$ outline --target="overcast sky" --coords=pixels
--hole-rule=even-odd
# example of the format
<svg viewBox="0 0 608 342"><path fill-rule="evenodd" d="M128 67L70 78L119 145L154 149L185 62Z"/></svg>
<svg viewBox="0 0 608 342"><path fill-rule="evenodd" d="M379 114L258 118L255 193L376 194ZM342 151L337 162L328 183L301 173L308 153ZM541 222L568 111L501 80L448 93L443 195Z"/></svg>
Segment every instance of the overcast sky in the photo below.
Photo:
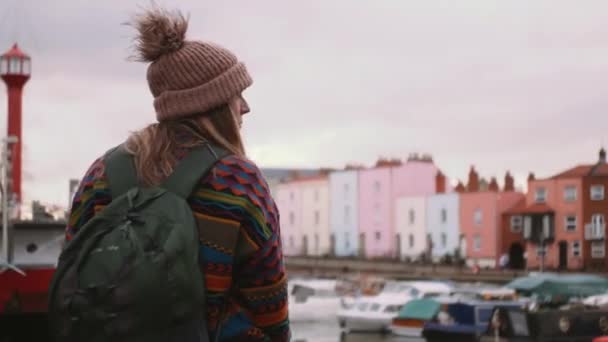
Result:
<svg viewBox="0 0 608 342"><path fill-rule="evenodd" d="M250 157L263 167L341 167L348 162L371 164L380 156L406 157L410 152L431 152L440 168L452 178L465 178L471 164L475 164L483 176L501 176L510 169L522 185L529 170L546 177L576 164L594 162L601 143L608 144L608 2L602 0L581 2L548 0L544 1L318 0L296 1L274 0L157 1L191 14L189 38L214 41L230 48L246 63L256 83L245 93L253 112L245 118L244 133ZM67 205L68 178L80 177L98 155L127 137L127 133L154 121L152 101L145 78L146 65L127 61L133 30L121 24L146 1L105 0L0 0L0 49L5 50L16 40L33 59L33 75L26 87L24 110L24 196ZM5 132L6 96L0 92L0 129Z"/></svg>

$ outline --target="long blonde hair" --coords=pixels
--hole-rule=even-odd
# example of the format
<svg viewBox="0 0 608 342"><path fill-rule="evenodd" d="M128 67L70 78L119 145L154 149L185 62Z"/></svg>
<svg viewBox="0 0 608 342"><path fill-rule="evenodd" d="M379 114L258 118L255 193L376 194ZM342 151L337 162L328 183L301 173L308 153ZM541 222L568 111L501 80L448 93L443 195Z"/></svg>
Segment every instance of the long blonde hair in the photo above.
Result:
<svg viewBox="0 0 608 342"><path fill-rule="evenodd" d="M181 150L187 150L193 147L209 142L225 149L236 155L245 156L245 151L239 129L239 122L236 116L241 114L234 112L231 105L227 104L209 112L182 119L151 124L143 129L132 133L125 143L126 151L134 155L136 169L139 181L144 185L158 185L171 174L178 161L177 153Z"/></svg>

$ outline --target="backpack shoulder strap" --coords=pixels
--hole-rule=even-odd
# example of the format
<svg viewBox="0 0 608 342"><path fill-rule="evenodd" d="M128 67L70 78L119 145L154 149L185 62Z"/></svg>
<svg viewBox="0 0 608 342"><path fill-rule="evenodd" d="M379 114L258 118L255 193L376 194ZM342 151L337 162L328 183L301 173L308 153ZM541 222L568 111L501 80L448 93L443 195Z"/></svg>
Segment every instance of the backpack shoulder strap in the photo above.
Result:
<svg viewBox="0 0 608 342"><path fill-rule="evenodd" d="M105 172L107 177L112 198L114 199L125 193L130 189L138 184L136 171L132 155L127 152L122 144L121 144L108 151L104 156Z"/></svg>
<svg viewBox="0 0 608 342"><path fill-rule="evenodd" d="M176 166L173 172L165 181L161 186L167 190L172 192L185 199L189 197L196 185L205 174L210 171L217 161L230 154L227 150L208 143L203 144L192 148L188 153Z"/></svg>

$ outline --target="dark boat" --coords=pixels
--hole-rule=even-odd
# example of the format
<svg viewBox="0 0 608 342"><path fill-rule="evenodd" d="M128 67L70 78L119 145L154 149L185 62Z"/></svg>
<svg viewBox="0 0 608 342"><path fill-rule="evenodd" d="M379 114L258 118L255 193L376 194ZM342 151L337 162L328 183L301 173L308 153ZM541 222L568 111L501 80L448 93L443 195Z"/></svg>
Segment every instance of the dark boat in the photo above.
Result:
<svg viewBox="0 0 608 342"><path fill-rule="evenodd" d="M492 314L491 324L479 341L486 342L550 342L592 342L595 338L608 333L608 310L592 309L582 307L565 310L553 309L534 312L527 312L520 308L497 307Z"/></svg>
<svg viewBox="0 0 608 342"><path fill-rule="evenodd" d="M511 301L472 301L460 303L452 303L442 306L442 309L435 319L425 324L423 331L423 337L429 342L476 342L481 335L486 332L495 306L506 307L520 308L524 306L525 302Z"/></svg>

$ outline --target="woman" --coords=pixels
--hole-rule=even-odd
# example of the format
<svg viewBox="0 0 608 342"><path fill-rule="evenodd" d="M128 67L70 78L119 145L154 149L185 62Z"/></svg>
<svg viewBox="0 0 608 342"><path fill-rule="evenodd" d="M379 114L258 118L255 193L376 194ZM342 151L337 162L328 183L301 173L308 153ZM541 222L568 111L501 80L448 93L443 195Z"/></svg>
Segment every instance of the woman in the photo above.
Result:
<svg viewBox="0 0 608 342"><path fill-rule="evenodd" d="M159 185L172 171L181 158L193 147L209 142L230 152L229 156L222 158L207 175L203 177L188 201L197 219L205 222L206 227L211 227L207 235L200 237L201 267L204 271L207 296L207 319L212 341L221 325L220 340L249 341L287 341L290 336L287 309L286 277L283 264L279 224L279 214L263 176L254 163L247 159L239 130L244 116L250 109L240 93L253 83L247 71L230 51L211 43L185 40L188 22L180 13L172 13L159 9L152 9L136 17L132 25L137 29L136 48L139 60L150 63L147 74L148 84L153 95L157 122L131 135L123 146L133 155L139 181L142 185ZM85 175L73 200L66 237L69 241L87 221L112 201L104 168L104 161L102 156L94 162ZM233 232L234 238L225 238Z"/></svg>

